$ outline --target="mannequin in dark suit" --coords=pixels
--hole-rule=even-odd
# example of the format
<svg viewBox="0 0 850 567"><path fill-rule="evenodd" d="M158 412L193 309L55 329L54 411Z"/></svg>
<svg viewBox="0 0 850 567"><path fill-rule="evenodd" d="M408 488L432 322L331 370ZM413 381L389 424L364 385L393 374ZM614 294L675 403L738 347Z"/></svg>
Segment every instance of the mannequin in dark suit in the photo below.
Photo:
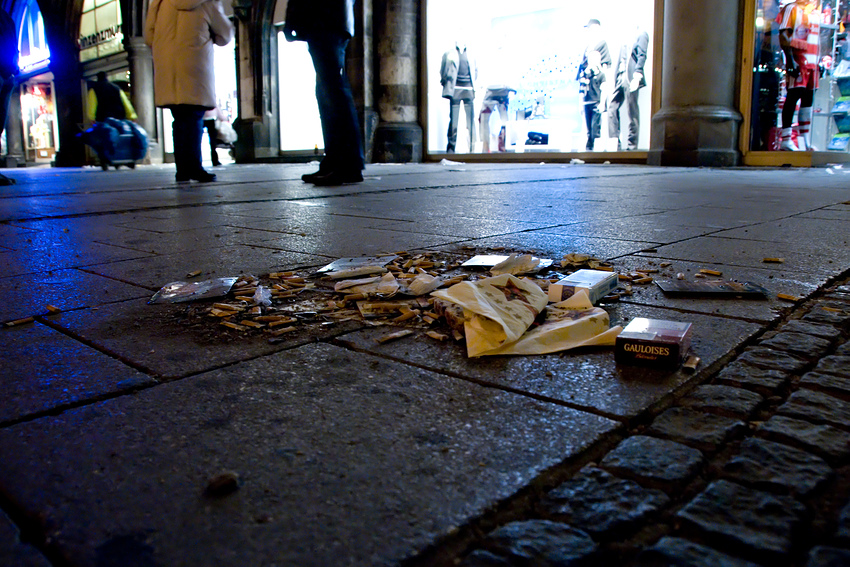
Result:
<svg viewBox="0 0 850 567"><path fill-rule="evenodd" d="M466 45L461 42L456 42L455 48L444 53L441 63L440 76L440 81L442 88L442 96L450 101L450 120L447 135L447 153L455 153L461 104L463 105L466 116L466 122L469 138L469 152L473 152L474 138L474 99L475 95L474 88L477 77L477 68L475 60L469 55Z"/></svg>
<svg viewBox="0 0 850 567"><path fill-rule="evenodd" d="M627 149L632 150L637 148L640 124L638 100L640 88L646 86L644 67L648 50L649 38L646 32L638 30L638 34L630 50L626 44L622 46L615 70L615 86L609 104L608 114L609 138L617 139L617 149L620 150L620 109L624 102L627 102L629 120Z"/></svg>

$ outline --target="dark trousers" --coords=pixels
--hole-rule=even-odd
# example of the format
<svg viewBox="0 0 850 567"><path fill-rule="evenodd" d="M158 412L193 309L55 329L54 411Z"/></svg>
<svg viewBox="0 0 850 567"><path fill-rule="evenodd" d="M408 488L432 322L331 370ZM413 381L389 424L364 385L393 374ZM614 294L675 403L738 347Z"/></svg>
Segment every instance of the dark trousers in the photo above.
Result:
<svg viewBox="0 0 850 567"><path fill-rule="evenodd" d="M584 108L587 131L588 132L586 149L591 152L593 149L595 139L599 138L601 134L601 114L598 109L598 103L587 103Z"/></svg>
<svg viewBox="0 0 850 567"><path fill-rule="evenodd" d="M465 115L466 115L470 146L469 150L472 154L474 139L474 121L473 98L473 91L466 89L456 91L454 96L450 100L450 118L447 135L448 139L447 152L452 153L456 151L456 146L460 109L463 103Z"/></svg>
<svg viewBox="0 0 850 567"><path fill-rule="evenodd" d="M618 140L618 149L620 146L620 111L624 102L627 102L628 112L628 135L627 148L634 151L637 147L639 132L640 122L638 102L639 89L632 92L627 89L620 88L610 100L608 112L608 121L609 137Z"/></svg>
<svg viewBox="0 0 850 567"><path fill-rule="evenodd" d="M345 52L349 39L340 35L328 33L317 33L311 35L307 42L316 74L316 93L322 129L325 155L320 166L320 172L360 172L364 167L365 160L358 119L349 82L344 70Z"/></svg>
<svg viewBox="0 0 850 567"><path fill-rule="evenodd" d="M174 149L174 156L177 174L189 176L203 171L201 153L201 145L203 133L203 116L207 109L201 106L189 105L177 105L170 108L173 116L172 130Z"/></svg>

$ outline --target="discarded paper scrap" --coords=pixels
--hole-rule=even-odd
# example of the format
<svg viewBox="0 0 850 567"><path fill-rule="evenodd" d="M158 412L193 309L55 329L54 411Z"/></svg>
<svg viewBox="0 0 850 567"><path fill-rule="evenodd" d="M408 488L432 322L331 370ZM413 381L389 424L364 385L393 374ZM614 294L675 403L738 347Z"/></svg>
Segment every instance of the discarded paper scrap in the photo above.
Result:
<svg viewBox="0 0 850 567"><path fill-rule="evenodd" d="M508 274L504 274L472 282L462 282L447 289L434 291L432 296L460 305L465 311L464 329L469 357L481 356L504 345L517 341L530 326L548 302L547 295L534 283Z"/></svg>

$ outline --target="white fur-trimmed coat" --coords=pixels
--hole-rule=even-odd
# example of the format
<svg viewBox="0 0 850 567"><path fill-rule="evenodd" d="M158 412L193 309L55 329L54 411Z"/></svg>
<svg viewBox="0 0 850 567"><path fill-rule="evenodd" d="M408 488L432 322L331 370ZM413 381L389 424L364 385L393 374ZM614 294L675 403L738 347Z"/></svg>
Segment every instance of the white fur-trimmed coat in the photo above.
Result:
<svg viewBox="0 0 850 567"><path fill-rule="evenodd" d="M181 104L195 105L210 108L216 107L213 45L225 46L233 39L234 28L222 9L221 0L150 0L144 33L145 42L152 48L154 67L155 104L163 108Z"/></svg>

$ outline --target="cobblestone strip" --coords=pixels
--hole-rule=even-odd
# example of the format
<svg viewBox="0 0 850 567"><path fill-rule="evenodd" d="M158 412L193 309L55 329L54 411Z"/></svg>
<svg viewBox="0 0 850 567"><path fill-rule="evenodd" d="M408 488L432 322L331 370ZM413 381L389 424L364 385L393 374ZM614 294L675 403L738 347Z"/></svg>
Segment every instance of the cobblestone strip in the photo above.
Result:
<svg viewBox="0 0 850 567"><path fill-rule="evenodd" d="M483 536L477 545L456 562L464 567L547 565L585 565L729 567L762 566L815 567L850 565L850 313L850 286L843 284L803 306L793 318L765 336L717 374L629 436L596 463L590 463L565 482L540 497L521 521L510 522Z"/></svg>

